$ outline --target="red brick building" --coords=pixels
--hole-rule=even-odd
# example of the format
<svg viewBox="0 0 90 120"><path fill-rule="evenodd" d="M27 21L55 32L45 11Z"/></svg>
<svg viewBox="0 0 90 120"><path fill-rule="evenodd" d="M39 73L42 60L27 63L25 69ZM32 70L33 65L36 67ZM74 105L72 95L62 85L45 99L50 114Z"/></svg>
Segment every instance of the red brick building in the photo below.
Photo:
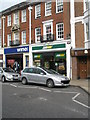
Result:
<svg viewBox="0 0 90 120"><path fill-rule="evenodd" d="M32 50L32 55L30 55L31 58L33 62L32 62L34 65L41 66L51 69L55 69L56 70L62 74L66 74L70 79L71 74L70 71L70 50L71 44L70 46L71 41L70 36L70 3L68 2L63 2L55 0L57 1L55 2L48 1L46 2L42 2L32 3L31 6L32 7L31 12L31 40L32 46L31 44Z"/></svg>
<svg viewBox="0 0 90 120"><path fill-rule="evenodd" d="M2 12L2 17L1 15L2 23L2 44L4 48L3 58L4 64L3 66L9 66L9 64L12 68L15 62L17 62L20 67L20 69L23 69L23 62L26 61L28 62L26 63L24 64L29 64L28 61L29 57L28 58L29 54L29 13L28 8L29 4L25 2L21 2L23 3L18 4L7 9L3 11Z"/></svg>

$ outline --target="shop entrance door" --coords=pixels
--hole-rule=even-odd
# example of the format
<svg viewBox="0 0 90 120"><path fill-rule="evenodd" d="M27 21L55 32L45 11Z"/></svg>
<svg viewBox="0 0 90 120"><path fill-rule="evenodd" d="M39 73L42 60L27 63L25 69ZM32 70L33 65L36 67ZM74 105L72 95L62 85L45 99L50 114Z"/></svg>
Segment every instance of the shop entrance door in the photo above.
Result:
<svg viewBox="0 0 90 120"><path fill-rule="evenodd" d="M79 61L80 65L80 79L86 79L87 77L87 57L80 57Z"/></svg>

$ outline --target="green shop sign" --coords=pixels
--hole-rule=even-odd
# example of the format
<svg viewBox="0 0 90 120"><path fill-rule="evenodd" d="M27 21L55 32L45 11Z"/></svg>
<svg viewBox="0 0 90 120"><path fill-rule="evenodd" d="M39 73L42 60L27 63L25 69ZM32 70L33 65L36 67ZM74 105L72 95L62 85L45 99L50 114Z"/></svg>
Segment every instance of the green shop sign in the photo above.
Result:
<svg viewBox="0 0 90 120"><path fill-rule="evenodd" d="M62 59L66 58L66 52L64 50L63 52L59 52L55 53L55 58L62 58Z"/></svg>
<svg viewBox="0 0 90 120"><path fill-rule="evenodd" d="M57 44L53 45L48 45L42 46L32 47L32 50L44 50L47 49L45 50L50 49L54 49L61 48L65 48L67 46L64 44Z"/></svg>

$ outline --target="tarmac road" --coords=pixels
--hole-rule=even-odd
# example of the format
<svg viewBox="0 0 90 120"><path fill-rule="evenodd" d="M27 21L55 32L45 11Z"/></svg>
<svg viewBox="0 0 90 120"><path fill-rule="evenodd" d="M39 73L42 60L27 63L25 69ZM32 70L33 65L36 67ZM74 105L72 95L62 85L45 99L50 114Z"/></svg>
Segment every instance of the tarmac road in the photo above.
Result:
<svg viewBox="0 0 90 120"><path fill-rule="evenodd" d="M90 110L90 106L88 106L88 97L89 97L87 93L78 87L71 86L67 87L63 87L47 88L46 86L36 85L35 84L29 85L23 85L19 82L15 83L16 82L8 82L6 83L0 83L2 86L2 118L89 118L88 113Z"/></svg>

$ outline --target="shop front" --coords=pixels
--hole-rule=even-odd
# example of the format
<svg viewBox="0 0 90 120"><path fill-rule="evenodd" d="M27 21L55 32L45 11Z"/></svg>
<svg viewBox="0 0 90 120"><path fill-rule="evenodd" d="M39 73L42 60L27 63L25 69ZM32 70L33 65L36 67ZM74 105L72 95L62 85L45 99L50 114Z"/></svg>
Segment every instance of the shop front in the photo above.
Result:
<svg viewBox="0 0 90 120"><path fill-rule="evenodd" d="M82 50L74 49L76 50L71 50L72 62L72 75L73 79L90 79L90 51L89 48L86 54L85 49L80 49Z"/></svg>
<svg viewBox="0 0 90 120"><path fill-rule="evenodd" d="M61 44L49 44L41 46L34 46L32 47L33 59L33 65L38 66L44 67L48 69L52 69L60 73L60 74L67 75L70 79L70 45L66 44L68 43L65 43Z"/></svg>
<svg viewBox="0 0 90 120"><path fill-rule="evenodd" d="M22 70L25 66L29 66L29 46L23 46L19 47L11 48L6 48L4 49L5 59L5 65L6 67L10 67L15 70L15 71L20 72L20 70Z"/></svg>

